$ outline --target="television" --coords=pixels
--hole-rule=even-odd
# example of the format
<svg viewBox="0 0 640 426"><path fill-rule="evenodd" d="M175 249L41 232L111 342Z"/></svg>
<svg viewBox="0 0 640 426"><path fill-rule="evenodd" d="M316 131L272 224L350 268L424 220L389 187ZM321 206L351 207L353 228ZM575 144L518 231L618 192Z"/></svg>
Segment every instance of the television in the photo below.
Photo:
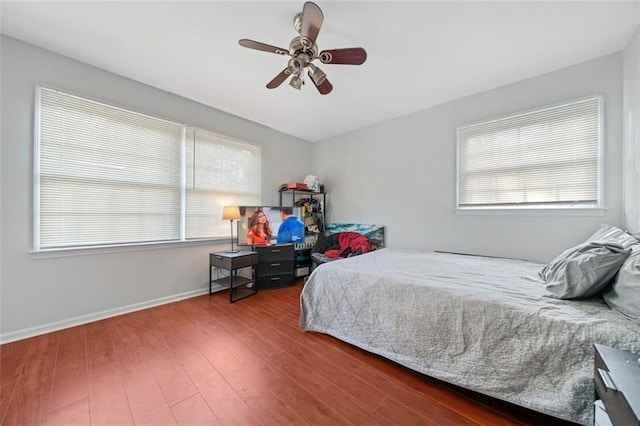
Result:
<svg viewBox="0 0 640 426"><path fill-rule="evenodd" d="M237 246L247 246L252 244L248 242L247 235L250 229L249 224L251 217L257 211L263 211L267 217L272 232L270 244L276 244L277 240L278 230L282 222L279 206L239 206L241 219L237 223ZM293 207L293 214L304 224L301 207Z"/></svg>

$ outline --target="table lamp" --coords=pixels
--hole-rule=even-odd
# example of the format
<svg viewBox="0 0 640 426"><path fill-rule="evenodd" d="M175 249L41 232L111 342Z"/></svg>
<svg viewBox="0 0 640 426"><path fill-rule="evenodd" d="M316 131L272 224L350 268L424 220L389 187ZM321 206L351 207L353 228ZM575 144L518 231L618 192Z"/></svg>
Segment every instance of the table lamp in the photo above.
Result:
<svg viewBox="0 0 640 426"><path fill-rule="evenodd" d="M233 243L233 221L241 218L240 214L240 210L238 206L223 206L222 220L230 220L231 228L231 250L226 251L229 253L236 253L240 250L234 250Z"/></svg>

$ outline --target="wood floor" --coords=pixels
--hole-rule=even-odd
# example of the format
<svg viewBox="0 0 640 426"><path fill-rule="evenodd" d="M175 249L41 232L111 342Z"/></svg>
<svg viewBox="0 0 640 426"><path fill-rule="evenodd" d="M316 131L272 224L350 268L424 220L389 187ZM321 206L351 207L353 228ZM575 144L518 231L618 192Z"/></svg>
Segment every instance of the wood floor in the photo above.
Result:
<svg viewBox="0 0 640 426"><path fill-rule="evenodd" d="M0 416L2 425L172 425L257 425L261 424L328 425L350 424L363 425L562 425L567 423L438 382L325 335L300 331L298 326L300 283L293 287L265 291L231 305L226 292L198 297L0 346L1 359Z"/></svg>

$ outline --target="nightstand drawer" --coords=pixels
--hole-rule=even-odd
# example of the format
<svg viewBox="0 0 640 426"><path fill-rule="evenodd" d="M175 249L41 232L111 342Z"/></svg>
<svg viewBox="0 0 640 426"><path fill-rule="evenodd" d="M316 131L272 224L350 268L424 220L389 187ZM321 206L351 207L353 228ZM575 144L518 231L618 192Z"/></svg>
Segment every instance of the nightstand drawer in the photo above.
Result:
<svg viewBox="0 0 640 426"><path fill-rule="evenodd" d="M268 276L259 276L257 280L258 289L261 290L292 286L293 286L294 282L294 277L292 273L285 274Z"/></svg>
<svg viewBox="0 0 640 426"><path fill-rule="evenodd" d="M294 264L293 260L289 260L285 261L260 261L258 265L258 276L269 275L292 273Z"/></svg>
<svg viewBox="0 0 640 426"><path fill-rule="evenodd" d="M258 254L251 252L240 252L237 254L233 253L227 254L223 254L210 253L210 266L231 270L232 269L237 269L255 265L258 261Z"/></svg>

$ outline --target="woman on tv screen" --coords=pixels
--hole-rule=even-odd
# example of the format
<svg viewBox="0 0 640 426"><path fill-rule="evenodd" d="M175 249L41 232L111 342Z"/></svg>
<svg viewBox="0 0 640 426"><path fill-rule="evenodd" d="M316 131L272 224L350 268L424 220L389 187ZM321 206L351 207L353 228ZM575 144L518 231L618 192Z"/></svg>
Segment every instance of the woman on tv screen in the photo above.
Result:
<svg viewBox="0 0 640 426"><path fill-rule="evenodd" d="M271 240L272 232L267 215L261 210L256 210L249 219L249 230L247 234L247 240L248 244L253 245L269 244Z"/></svg>

